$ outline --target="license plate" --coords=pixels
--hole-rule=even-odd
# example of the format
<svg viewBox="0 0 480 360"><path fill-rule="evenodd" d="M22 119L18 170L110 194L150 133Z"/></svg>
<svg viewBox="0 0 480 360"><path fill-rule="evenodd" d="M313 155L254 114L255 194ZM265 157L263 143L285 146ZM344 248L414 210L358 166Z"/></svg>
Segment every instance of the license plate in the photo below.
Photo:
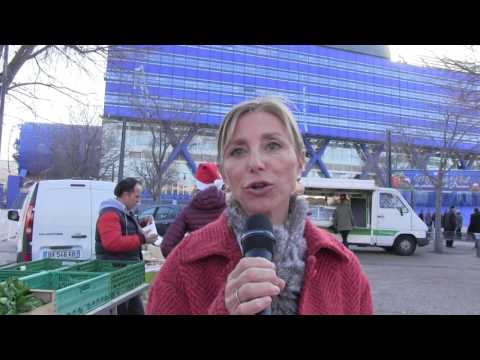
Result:
<svg viewBox="0 0 480 360"><path fill-rule="evenodd" d="M58 249L60 250L50 250L44 251L43 257L46 258L71 259L76 259L80 258L81 254L79 249L70 249L62 250Z"/></svg>

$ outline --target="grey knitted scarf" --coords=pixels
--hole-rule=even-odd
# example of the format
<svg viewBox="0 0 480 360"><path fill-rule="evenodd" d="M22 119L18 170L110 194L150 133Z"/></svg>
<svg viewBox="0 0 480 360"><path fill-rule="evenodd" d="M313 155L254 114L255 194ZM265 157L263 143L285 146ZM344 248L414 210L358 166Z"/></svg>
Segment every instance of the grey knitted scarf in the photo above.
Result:
<svg viewBox="0 0 480 360"><path fill-rule="evenodd" d="M273 260L277 268L277 275L285 281L286 285L282 292L277 296L273 298L272 305L272 314L277 315L281 315L298 314L299 299L303 284L305 265L306 241L303 236L308 208L308 202L301 198L291 197L288 219L284 225L273 225L273 232L276 239ZM241 249L240 239L247 219L247 216L236 200L230 199L227 204L228 208L227 212L230 226L232 227L235 233L237 241Z"/></svg>

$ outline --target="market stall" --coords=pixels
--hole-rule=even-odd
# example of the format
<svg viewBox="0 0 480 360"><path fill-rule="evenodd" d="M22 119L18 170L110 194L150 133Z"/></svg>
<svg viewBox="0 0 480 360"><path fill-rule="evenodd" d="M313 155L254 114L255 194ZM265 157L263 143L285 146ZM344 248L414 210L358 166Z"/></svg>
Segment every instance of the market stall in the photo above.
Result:
<svg viewBox="0 0 480 360"><path fill-rule="evenodd" d="M148 290L149 285L145 283L145 262L112 260L68 261L53 259L44 259L38 261L16 264L0 268L0 314L42 314L53 315L60 314L64 315L87 314L116 314L117 306L133 297Z"/></svg>

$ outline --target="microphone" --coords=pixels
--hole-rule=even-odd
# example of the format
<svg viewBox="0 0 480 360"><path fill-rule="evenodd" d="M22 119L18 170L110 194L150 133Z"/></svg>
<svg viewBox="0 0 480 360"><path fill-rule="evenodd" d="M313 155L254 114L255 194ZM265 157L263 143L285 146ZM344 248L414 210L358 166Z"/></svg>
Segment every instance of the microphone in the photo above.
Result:
<svg viewBox="0 0 480 360"><path fill-rule="evenodd" d="M273 234L273 227L269 218L261 214L257 214L249 217L247 220L244 232L241 237L241 243L243 251L245 257L262 257L272 262L273 252L273 247L275 242L275 238ZM271 315L271 307L269 307L258 314L262 315Z"/></svg>

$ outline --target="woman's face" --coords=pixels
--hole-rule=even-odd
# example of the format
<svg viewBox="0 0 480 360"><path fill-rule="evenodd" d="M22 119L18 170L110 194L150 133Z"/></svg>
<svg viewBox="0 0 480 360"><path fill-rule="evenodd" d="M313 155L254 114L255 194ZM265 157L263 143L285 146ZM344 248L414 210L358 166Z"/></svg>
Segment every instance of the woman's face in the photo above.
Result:
<svg viewBox="0 0 480 360"><path fill-rule="evenodd" d="M274 224L281 224L285 222L288 214L289 199L295 188L297 178L300 174L304 164L303 156L297 156L293 141L289 136L286 128L276 116L266 112L259 111L246 113L239 118L235 128L224 150L224 159L221 168L223 179L230 189L234 197L240 204L242 208L248 215L263 214L269 217Z"/></svg>

